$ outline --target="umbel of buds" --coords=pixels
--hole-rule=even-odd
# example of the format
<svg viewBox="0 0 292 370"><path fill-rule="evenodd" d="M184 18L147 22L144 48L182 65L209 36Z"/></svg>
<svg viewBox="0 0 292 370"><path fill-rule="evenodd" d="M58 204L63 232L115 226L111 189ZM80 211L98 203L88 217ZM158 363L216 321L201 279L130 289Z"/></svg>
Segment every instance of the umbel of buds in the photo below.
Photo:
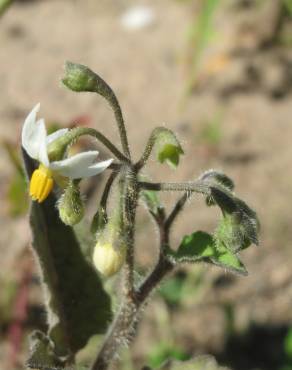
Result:
<svg viewBox="0 0 292 370"><path fill-rule="evenodd" d="M112 276L118 272L124 264L126 253L126 243L123 237L120 232L115 229L115 225L110 222L102 232L98 234L97 238L97 242L94 249L93 257L93 261L94 265L99 272L106 277Z"/></svg>

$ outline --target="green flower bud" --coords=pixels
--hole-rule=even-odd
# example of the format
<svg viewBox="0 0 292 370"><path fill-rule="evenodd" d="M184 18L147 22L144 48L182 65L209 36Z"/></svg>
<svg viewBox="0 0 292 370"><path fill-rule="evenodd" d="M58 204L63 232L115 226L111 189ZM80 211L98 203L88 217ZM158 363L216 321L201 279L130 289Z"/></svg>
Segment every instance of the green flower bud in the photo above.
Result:
<svg viewBox="0 0 292 370"><path fill-rule="evenodd" d="M81 198L80 191L78 185L74 181L70 181L58 204L59 214L61 219L66 225L73 226L81 221L84 215L84 206L83 202Z"/></svg>
<svg viewBox="0 0 292 370"><path fill-rule="evenodd" d="M77 92L88 91L95 92L96 90L97 79L97 75L87 67L80 64L76 64L71 62L66 62L65 67L65 76L62 80L65 86L72 90Z"/></svg>
<svg viewBox="0 0 292 370"><path fill-rule="evenodd" d="M174 133L170 130L160 126L157 130L155 140L156 153L158 161L161 163L167 163L171 167L175 169L179 163L180 155L185 154L179 142Z"/></svg>

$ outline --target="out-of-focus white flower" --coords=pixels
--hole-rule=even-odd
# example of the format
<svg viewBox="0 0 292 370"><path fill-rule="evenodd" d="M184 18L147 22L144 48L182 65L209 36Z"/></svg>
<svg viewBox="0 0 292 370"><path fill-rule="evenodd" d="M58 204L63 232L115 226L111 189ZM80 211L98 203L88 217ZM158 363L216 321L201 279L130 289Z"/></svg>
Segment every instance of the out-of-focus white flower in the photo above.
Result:
<svg viewBox="0 0 292 370"><path fill-rule="evenodd" d="M30 194L33 200L40 202L44 201L52 190L54 182L52 177L60 175L67 178L75 179L94 176L102 172L112 163L113 159L100 162L94 163L98 155L98 151L86 151L67 158L50 162L47 149L50 144L67 133L69 129L61 129L48 136L47 134L44 119L35 120L41 104L37 104L29 114L25 120L22 131L22 146L30 157L40 162L39 168L35 170L30 181Z"/></svg>
<svg viewBox="0 0 292 370"><path fill-rule="evenodd" d="M155 19L155 15L153 10L151 8L144 6L136 6L129 9L122 15L121 20L121 24L127 29L132 30L136 30L141 29L147 27L153 23Z"/></svg>

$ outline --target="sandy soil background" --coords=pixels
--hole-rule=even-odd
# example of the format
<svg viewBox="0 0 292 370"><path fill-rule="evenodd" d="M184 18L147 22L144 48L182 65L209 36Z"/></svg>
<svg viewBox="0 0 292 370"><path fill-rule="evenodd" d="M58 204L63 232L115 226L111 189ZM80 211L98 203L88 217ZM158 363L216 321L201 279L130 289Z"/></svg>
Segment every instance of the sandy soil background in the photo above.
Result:
<svg viewBox="0 0 292 370"><path fill-rule="evenodd" d="M226 344L224 307L229 304L233 306L235 327L239 332L251 325L268 328L289 328L292 318L292 284L291 213L292 191L291 160L292 109L289 79L292 71L292 56L289 48L276 46L258 51L258 45L270 35L275 14L272 1L258 11L250 8L219 13L215 23L216 34L203 59L208 60L224 53L229 53L228 63L214 73L201 65L199 86L191 96L182 104L184 90L188 80L188 46L187 29L197 15L194 4L167 0L154 1L106 0L44 0L16 2L0 20L0 134L2 140L19 141L21 127L24 119L35 103L41 102L41 115L48 120L67 123L79 116L89 114L92 124L117 142L118 138L111 111L101 98L86 94L77 95L65 89L60 82L64 61L69 60L85 64L102 76L113 88L121 103L134 156L138 158L151 131L157 125L164 124L176 132L182 143L186 154L176 172L152 161L146 170L153 180L187 180L195 177L207 168L219 168L235 180L236 193L257 210L262 227L259 248L253 247L243 253L242 258L250 272L248 277L231 278L217 269L208 267L203 276L205 286L179 309L170 312L171 330L177 342L191 353L223 353ZM18 279L23 254L30 238L26 217L11 218L6 197L9 180L14 172L4 148L0 148L1 233L0 238L1 261L0 280L3 285L2 296L7 283ZM154 342L162 340L161 328L157 330L157 316L161 310L161 298L154 298L147 309L131 354L135 365L142 365ZM212 230L219 213L205 208L202 199L194 199L187 207L181 220L177 222L173 231L173 246L177 245L183 234L199 229ZM155 258L156 235L151 236L152 224L145 212L141 210L137 234L140 262L145 266L150 265ZM156 15L155 20L149 27L131 32L122 27L120 17L128 8L137 3L150 6ZM201 140L202 129L220 113L220 121L221 139L214 145ZM0 363L6 364L9 349L6 334L7 322L2 328ZM170 204L176 199L176 195L166 195L166 201ZM27 340L23 341L23 352L27 352ZM41 294L35 287L31 296Z"/></svg>

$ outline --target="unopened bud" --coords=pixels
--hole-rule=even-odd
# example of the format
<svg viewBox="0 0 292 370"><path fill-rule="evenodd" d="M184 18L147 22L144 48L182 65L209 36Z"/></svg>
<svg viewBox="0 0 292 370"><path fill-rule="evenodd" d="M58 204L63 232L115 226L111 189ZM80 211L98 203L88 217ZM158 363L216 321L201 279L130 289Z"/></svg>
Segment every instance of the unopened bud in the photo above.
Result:
<svg viewBox="0 0 292 370"><path fill-rule="evenodd" d="M112 243L103 243L98 241L94 249L93 257L93 261L95 266L98 271L106 277L109 277L117 273L121 268L124 262L125 258L126 246L122 245L116 248Z"/></svg>
<svg viewBox="0 0 292 370"><path fill-rule="evenodd" d="M67 225L72 226L80 222L84 215L84 206L83 202L81 198L80 191L78 185L71 181L67 187L58 204L59 214L62 221Z"/></svg>
<svg viewBox="0 0 292 370"><path fill-rule="evenodd" d="M163 127L158 127L156 131L156 136L155 140L156 148L156 153L158 161L162 163L166 162L170 167L175 168L177 167L179 163L180 155L185 154L177 138L174 133L170 130Z"/></svg>
<svg viewBox="0 0 292 370"><path fill-rule="evenodd" d="M77 92L86 91L96 91L96 74L87 67L80 64L76 64L71 62L66 62L65 67L65 76L62 81L68 88L72 90Z"/></svg>

